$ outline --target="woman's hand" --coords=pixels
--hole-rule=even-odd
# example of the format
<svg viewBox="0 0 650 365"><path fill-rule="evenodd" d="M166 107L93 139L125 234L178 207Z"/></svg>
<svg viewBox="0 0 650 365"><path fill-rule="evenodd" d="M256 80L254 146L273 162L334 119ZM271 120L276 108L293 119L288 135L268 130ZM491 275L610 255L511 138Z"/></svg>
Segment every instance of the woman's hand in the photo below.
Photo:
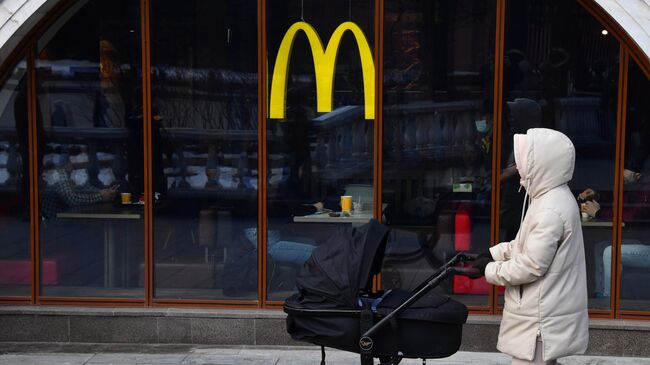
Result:
<svg viewBox="0 0 650 365"><path fill-rule="evenodd" d="M593 189L589 188L588 188L582 192L578 195L578 199L584 201L586 201L591 200L595 198L597 194Z"/></svg>
<svg viewBox="0 0 650 365"><path fill-rule="evenodd" d="M117 193L118 186L112 186L108 188L100 190L99 193L103 201L108 202L112 201L115 197L116 197Z"/></svg>
<svg viewBox="0 0 650 365"><path fill-rule="evenodd" d="M595 217L597 213L600 209L600 205L598 202L589 200L591 201L586 201L584 204L584 211L591 217Z"/></svg>

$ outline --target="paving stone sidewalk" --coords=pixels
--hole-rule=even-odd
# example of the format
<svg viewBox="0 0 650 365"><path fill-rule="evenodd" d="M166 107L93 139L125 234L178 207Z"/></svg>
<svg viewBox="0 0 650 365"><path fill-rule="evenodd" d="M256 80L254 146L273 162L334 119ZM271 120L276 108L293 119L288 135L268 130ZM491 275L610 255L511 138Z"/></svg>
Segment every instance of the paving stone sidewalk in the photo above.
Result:
<svg viewBox="0 0 650 365"><path fill-rule="evenodd" d="M68 345L59 347L55 345L45 346L34 345L33 347L22 345L15 347L0 344L0 365L116 365L160 365L164 364L189 365L320 365L320 350L316 348L294 347L195 347L188 346L162 347L140 346L140 352L136 345L119 348L80 346ZM455 365L466 364L505 365L511 362L508 356L497 353L460 352L446 359L428 360L426 364L444 364ZM560 360L562 365L650 365L650 358L627 358L584 356L574 356ZM327 350L327 365L359 365L358 355L334 350ZM401 363L405 365L422 365L422 360L408 359Z"/></svg>

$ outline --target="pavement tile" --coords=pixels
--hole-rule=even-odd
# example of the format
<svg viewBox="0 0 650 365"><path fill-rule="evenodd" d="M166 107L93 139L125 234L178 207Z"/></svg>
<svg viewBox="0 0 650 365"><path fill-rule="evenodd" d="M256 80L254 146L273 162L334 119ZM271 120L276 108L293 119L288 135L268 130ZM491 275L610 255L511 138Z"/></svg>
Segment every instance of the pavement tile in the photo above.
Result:
<svg viewBox="0 0 650 365"><path fill-rule="evenodd" d="M94 354L6 354L1 356L0 357L0 365L75 365L81 365L86 363Z"/></svg>
<svg viewBox="0 0 650 365"><path fill-rule="evenodd" d="M558 362L562 365L650 365L650 359L646 358L634 358L612 357L604 357L582 356L573 356L568 358L562 359Z"/></svg>
<svg viewBox="0 0 650 365"><path fill-rule="evenodd" d="M249 351L247 350L242 350L242 348L236 347L228 347L224 348L198 348L194 349L189 352L192 355L239 355L243 351Z"/></svg>
<svg viewBox="0 0 650 365"><path fill-rule="evenodd" d="M320 363L320 349L316 347L258 346L217 346L213 347L201 346L192 347L172 353L165 348L161 348L161 352L155 353L156 347L149 347L142 345L141 351L125 353L115 352L84 353L40 352L44 348L36 348L39 353L27 353L19 352L0 354L0 365L142 365L284 365L312 365ZM427 360L427 364L464 365L510 365L511 361L509 356L493 352L459 352L449 358ZM561 365L650 365L650 358L637 358L594 356L573 356L559 360ZM359 354L328 349L326 353L327 364L344 365L359 365ZM422 365L421 359L405 359L401 365Z"/></svg>
<svg viewBox="0 0 650 365"><path fill-rule="evenodd" d="M120 364L124 363L131 364L178 364L186 358L188 354L151 354L117 353L100 353L102 354L97 354L87 361L86 364Z"/></svg>
<svg viewBox="0 0 650 365"><path fill-rule="evenodd" d="M261 357L239 356L198 355L189 355L184 361L179 364L184 365L240 365L244 364L249 365L273 365L277 363L278 359L273 357Z"/></svg>

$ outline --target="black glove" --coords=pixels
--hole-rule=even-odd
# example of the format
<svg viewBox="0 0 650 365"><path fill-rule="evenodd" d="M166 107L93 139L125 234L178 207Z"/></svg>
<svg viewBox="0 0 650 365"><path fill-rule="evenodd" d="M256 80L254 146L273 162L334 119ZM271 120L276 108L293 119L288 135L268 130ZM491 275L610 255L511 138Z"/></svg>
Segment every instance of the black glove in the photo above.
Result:
<svg viewBox="0 0 650 365"><path fill-rule="evenodd" d="M481 276L485 276L485 269L488 263L492 262L494 261L489 250L485 252L478 255L476 259L473 263L473 267L480 271Z"/></svg>
<svg viewBox="0 0 650 365"><path fill-rule="evenodd" d="M489 250L486 251L481 253L477 256L477 259L480 258L486 257L490 259L492 261L494 261L493 256L492 258L491 251Z"/></svg>

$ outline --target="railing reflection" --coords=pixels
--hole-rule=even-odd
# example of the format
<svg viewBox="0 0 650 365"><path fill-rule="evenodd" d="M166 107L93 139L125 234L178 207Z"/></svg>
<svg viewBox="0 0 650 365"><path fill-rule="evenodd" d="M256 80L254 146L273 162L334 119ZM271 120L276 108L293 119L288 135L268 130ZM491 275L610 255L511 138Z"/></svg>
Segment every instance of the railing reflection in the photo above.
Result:
<svg viewBox="0 0 650 365"><path fill-rule="evenodd" d="M238 192L241 197L250 196L257 188L257 130L212 130L181 128L167 128L162 133L165 140L173 146L171 154L164 157L164 175L167 180L167 187L172 195L176 192L187 197L190 190L202 190L232 195Z"/></svg>
<svg viewBox="0 0 650 365"><path fill-rule="evenodd" d="M438 103L434 102L419 102L385 108L385 120L390 120L384 127L384 143L391 147L386 151L388 159L395 160L432 160L448 164L452 164L468 153L475 152L474 147L478 147L480 143L476 129L476 122L484 116L479 116L479 108L483 103L478 100L470 100L466 101Z"/></svg>
<svg viewBox="0 0 650 365"><path fill-rule="evenodd" d="M399 161L400 165L411 162L433 161L444 166L458 166L460 162L470 159L472 154L479 154L483 146L481 133L477 132L477 123L486 118L478 112L482 102L476 100L448 103L419 102L385 109L384 145L388 146L384 151L385 161ZM173 152L165 166L168 188L178 187L195 189L218 186L227 189L257 189L256 152L257 131L253 129L214 129L168 128L161 132L162 137L173 141ZM363 109L359 106L346 106L313 119L317 132L316 140L310 146L312 160L318 169L338 170L341 175L348 175L372 162L373 140L372 122L363 120ZM56 154L60 141L79 146L85 156L76 164L86 169L91 183L105 186L127 180L128 168L127 143L142 143L129 140L135 136L128 128L83 128L51 127L44 129L50 152ZM555 113L557 128L584 143L597 143L608 139L609 129L601 123L605 119L597 113L599 98L564 98L556 100L557 109ZM6 190L21 180L23 160L19 151L18 137L14 128L0 128L0 186ZM239 145L235 149L242 152L230 152L224 143ZM241 144L249 147L241 150ZM276 169L283 168L274 163Z"/></svg>
<svg viewBox="0 0 650 365"><path fill-rule="evenodd" d="M52 127L44 129L43 133L48 143L44 146L43 167L43 175L47 181L48 172L55 166L58 156L69 149L75 149L77 153L71 154L71 161L74 165L76 170L84 170L87 175L87 182L97 187L110 185L115 183L120 184L126 184L128 180L128 158L134 158L126 153L128 143L134 143L141 146L141 142L132 140L132 132L125 128L80 128ZM73 179L80 185L79 178L73 174Z"/></svg>

